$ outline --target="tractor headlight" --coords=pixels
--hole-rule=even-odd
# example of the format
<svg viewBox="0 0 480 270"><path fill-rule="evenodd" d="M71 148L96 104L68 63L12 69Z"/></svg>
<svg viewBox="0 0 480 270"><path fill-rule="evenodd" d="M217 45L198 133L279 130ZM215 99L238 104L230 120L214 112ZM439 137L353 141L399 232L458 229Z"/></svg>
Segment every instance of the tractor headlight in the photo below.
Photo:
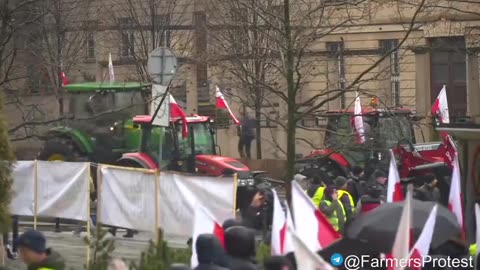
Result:
<svg viewBox="0 0 480 270"><path fill-rule="evenodd" d="M238 184L236 185L241 186L254 186L255 184L255 180L252 178L248 178L246 179L238 179Z"/></svg>

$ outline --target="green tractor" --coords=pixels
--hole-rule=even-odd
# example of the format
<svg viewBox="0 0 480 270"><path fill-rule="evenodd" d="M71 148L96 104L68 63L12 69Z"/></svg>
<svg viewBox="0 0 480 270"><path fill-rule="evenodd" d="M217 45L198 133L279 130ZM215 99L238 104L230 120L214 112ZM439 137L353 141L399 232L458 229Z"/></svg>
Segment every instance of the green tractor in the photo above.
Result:
<svg viewBox="0 0 480 270"><path fill-rule="evenodd" d="M132 122L133 116L140 114L148 114L148 99L150 86L134 82L125 82L101 83L95 82L93 83L86 83L70 84L65 86L67 96L68 112L65 120L61 125L51 129L43 137L45 144L38 154L37 159L52 161L87 161L114 164L121 158L123 153L137 151L141 132L140 127Z"/></svg>

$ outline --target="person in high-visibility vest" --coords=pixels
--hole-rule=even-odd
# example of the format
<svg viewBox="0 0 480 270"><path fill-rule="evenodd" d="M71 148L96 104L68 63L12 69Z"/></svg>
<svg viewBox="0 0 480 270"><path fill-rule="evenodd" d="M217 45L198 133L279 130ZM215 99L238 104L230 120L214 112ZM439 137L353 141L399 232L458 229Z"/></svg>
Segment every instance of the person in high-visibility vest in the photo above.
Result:
<svg viewBox="0 0 480 270"><path fill-rule="evenodd" d="M314 176L310 185L306 192L307 194L312 200L315 206L318 208L322 199L323 199L325 189L325 185L324 184L318 176Z"/></svg>
<svg viewBox="0 0 480 270"><path fill-rule="evenodd" d="M346 213L346 218L347 220L351 218L353 214L355 207L355 203L352 196L351 195L347 190L347 181L344 177L340 176L338 176L334 181L336 189L338 190L338 197L344 208Z"/></svg>
<svg viewBox="0 0 480 270"><path fill-rule="evenodd" d="M322 213L326 216L333 227L339 232L343 232L344 226L346 220L345 218L346 214L342 204L341 203L338 198L338 193L334 186L330 186L325 189L324 199L321 202L319 208Z"/></svg>
<svg viewBox="0 0 480 270"><path fill-rule="evenodd" d="M46 239L44 235L40 232L35 230L29 230L22 234L17 240L17 244L19 249L20 257L25 264L26 262L28 270L65 270L65 262L61 255L46 246Z"/></svg>

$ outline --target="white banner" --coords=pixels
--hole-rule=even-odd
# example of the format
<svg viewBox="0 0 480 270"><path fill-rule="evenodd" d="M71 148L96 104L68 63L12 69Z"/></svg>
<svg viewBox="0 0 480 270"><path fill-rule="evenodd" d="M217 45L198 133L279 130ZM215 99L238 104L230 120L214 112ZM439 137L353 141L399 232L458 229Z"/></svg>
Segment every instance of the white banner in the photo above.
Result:
<svg viewBox="0 0 480 270"><path fill-rule="evenodd" d="M159 208L160 226L166 234L183 237L191 237L193 229L194 219L194 208L195 204L200 203L211 213L218 222L222 223L226 220L234 217L235 193L236 193L234 177L224 178L201 176L190 176L165 172L160 173L160 199Z"/></svg>
<svg viewBox="0 0 480 270"><path fill-rule="evenodd" d="M82 162L59 162L37 161L38 195L38 216L56 217L77 220L88 221L89 193L88 187L89 183L89 169L90 163Z"/></svg>
<svg viewBox="0 0 480 270"><path fill-rule="evenodd" d="M145 172L122 169L115 167L101 166L102 182L100 190L100 216L98 219L102 224L131 229L155 232L155 174L145 170Z"/></svg>
<svg viewBox="0 0 480 270"><path fill-rule="evenodd" d="M35 178L35 161L16 161L13 167L12 174L13 181L12 186L13 196L10 205L10 210L12 215L34 216L34 200Z"/></svg>

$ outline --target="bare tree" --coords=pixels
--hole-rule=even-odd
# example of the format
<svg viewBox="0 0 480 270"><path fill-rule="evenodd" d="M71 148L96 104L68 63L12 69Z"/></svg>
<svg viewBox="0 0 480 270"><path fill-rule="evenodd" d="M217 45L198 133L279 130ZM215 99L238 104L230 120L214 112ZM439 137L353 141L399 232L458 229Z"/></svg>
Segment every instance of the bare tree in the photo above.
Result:
<svg viewBox="0 0 480 270"><path fill-rule="evenodd" d="M265 78L255 73L255 68L243 75L257 88L261 87L263 91L269 95L269 101L280 102L280 118L275 120L286 132L287 180L293 180L296 149L297 129L301 120L315 113L324 107L327 103L339 99L345 100L346 93L353 91L368 92L361 87L365 81L371 80L376 76L371 74L374 69L395 50L404 44L411 32L419 27L416 23L420 13L424 8L425 0L418 1L415 9L405 26L405 35L397 44L378 57L364 70L348 83L344 77L340 77L337 85L331 85L324 89L319 89L314 94L306 95L304 91L304 85L312 81L312 77L319 76L316 67L330 55L315 50L314 44L334 32L365 22L365 16L369 14L371 7L367 1L360 0L354 1L309 1L305 0L259 1L237 0L239 7L247 12L249 18L261 18L261 25L254 24L252 19L240 26L236 22L214 26L218 32L222 32L235 30L238 36L242 35L246 41L256 32L269 41L265 43L263 59L267 59L270 70ZM260 55L250 47L242 53L233 54L228 50L224 50L225 55L218 56L217 61L234 58L237 62L254 61L253 57ZM221 1L216 1L213 8L218 7L216 12L210 12L222 16L231 17L228 12L231 8L223 6ZM239 64L232 67L239 70ZM242 33L241 29L250 29ZM278 7L279 13L273 6Z"/></svg>
<svg viewBox="0 0 480 270"><path fill-rule="evenodd" d="M187 56L191 49L188 44L191 43L190 31L191 26L185 23L187 19L188 10L191 5L181 1L157 0L143 0L139 1L131 0L114 0L115 9L113 13L114 21L108 23L114 23L116 30L110 38L114 44L120 44L119 51L120 60L128 64L133 64L136 70L137 75L140 80L145 82L150 81L147 68L147 60L150 52L159 47L167 47L176 49L179 57Z"/></svg>
<svg viewBox="0 0 480 270"><path fill-rule="evenodd" d="M64 114L64 96L61 76L61 72L68 74L72 67L79 64L80 60L85 58L84 50L85 46L86 38L92 25L89 19L89 11L91 0L68 1L66 0L44 0L36 4L35 7L38 12L44 15L32 26L33 30L24 37L29 41L28 53L31 57L30 62L36 71L48 90L52 91L56 97L58 102L60 115Z"/></svg>

